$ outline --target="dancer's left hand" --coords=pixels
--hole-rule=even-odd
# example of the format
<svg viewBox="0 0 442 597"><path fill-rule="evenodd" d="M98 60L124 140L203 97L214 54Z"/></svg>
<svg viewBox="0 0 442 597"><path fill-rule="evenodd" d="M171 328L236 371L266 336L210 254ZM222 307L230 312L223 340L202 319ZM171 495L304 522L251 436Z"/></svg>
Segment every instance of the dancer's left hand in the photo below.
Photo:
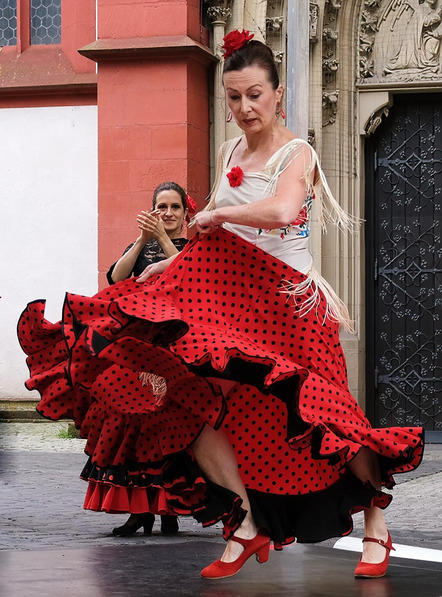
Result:
<svg viewBox="0 0 442 597"><path fill-rule="evenodd" d="M197 213L192 219L190 225L196 225L197 229L200 234L207 234L213 232L217 228L219 224L215 223L214 219L215 210L210 210Z"/></svg>

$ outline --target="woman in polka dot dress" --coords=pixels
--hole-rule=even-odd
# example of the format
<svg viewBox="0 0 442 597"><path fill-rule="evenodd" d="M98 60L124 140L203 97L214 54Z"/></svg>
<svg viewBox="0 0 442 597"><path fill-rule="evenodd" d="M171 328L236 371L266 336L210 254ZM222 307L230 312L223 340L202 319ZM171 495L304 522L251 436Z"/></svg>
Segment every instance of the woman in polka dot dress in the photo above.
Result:
<svg viewBox="0 0 442 597"><path fill-rule="evenodd" d="M139 464L129 480L114 480L113 501L166 499L167 507L176 514L191 515L206 526L222 519L227 546L222 556L200 572L207 579L234 575L252 554L261 562L267 561L271 540L277 550L291 541L314 542L352 532L352 514L364 510L367 539L355 575L372 578L385 574L391 542L381 511L391 500L380 488L394 486L393 474L416 469L423 455L423 430L419 428L373 429L348 389L345 362L339 340L339 327L350 327L346 308L314 268L307 247L311 206L316 201L321 220L351 229L352 221L332 197L312 147L295 137L278 120L282 92L271 50L244 32L233 32L225 38L224 82L229 110L245 135L220 147L217 177L209 207L194 218L198 233L179 255L148 267L138 280L124 281L90 298L67 294L62 325L46 322L42 300L29 304L19 323L19 336L32 373L26 387L41 391L40 413L51 418L72 417L87 440L86 450L99 474L103 463L131 460ZM151 373L165 380L156 390L140 382Z"/></svg>

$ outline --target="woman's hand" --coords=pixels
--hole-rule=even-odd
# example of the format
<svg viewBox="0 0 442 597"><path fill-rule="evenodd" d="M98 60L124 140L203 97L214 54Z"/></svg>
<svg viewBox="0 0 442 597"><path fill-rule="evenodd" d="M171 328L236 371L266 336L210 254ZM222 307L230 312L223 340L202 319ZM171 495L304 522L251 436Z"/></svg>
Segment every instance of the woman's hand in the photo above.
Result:
<svg viewBox="0 0 442 597"><path fill-rule="evenodd" d="M179 254L177 253L164 260L149 265L145 269L136 280L138 282L144 282L151 277L163 273Z"/></svg>
<svg viewBox="0 0 442 597"><path fill-rule="evenodd" d="M223 222L218 222L216 216L217 210L212 210L208 211L204 211L197 213L191 221L191 225L196 225L197 229L200 234L207 234L212 232Z"/></svg>
<svg viewBox="0 0 442 597"><path fill-rule="evenodd" d="M137 220L137 224L141 231L140 237L147 238L146 242L153 238L158 240L163 237L167 236L162 219L160 217L158 211L149 212L143 211L138 215Z"/></svg>
<svg viewBox="0 0 442 597"><path fill-rule="evenodd" d="M136 280L136 281L141 283L144 282L151 277L158 275L164 272L168 264L168 260L163 260L158 262L148 265Z"/></svg>

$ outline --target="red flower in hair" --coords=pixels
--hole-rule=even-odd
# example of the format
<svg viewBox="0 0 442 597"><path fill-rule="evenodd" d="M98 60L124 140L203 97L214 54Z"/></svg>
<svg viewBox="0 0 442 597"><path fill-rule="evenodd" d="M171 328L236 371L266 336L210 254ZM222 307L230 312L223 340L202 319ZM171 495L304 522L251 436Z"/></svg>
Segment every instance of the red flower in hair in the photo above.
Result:
<svg viewBox="0 0 442 597"><path fill-rule="evenodd" d="M186 204L187 208L186 221L188 223L190 223L191 219L191 215L195 214L197 210L197 206L195 201L193 199L189 194L186 194Z"/></svg>
<svg viewBox="0 0 442 597"><path fill-rule="evenodd" d="M191 214L195 214L197 209L197 206L195 202L191 196L187 194L186 195L186 203L188 211Z"/></svg>
<svg viewBox="0 0 442 597"><path fill-rule="evenodd" d="M224 52L224 59L227 59L234 51L239 49L245 45L249 41L255 36L252 32L252 35L249 31L243 30L242 32L238 30L234 30L227 35L223 38L224 44L222 48Z"/></svg>
<svg viewBox="0 0 442 597"><path fill-rule="evenodd" d="M227 178L228 176L230 186L233 187L237 187L241 185L243 178L244 173L240 167L233 167L229 173L227 173Z"/></svg>

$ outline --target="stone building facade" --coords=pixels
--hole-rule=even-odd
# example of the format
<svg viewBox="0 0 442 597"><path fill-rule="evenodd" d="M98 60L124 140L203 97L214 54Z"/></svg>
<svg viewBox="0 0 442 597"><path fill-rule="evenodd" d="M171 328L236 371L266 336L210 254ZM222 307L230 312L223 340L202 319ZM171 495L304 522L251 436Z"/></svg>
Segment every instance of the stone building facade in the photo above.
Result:
<svg viewBox="0 0 442 597"><path fill-rule="evenodd" d="M27 214L25 233L34 242L27 261L11 254L9 280L20 268L36 288L54 286L54 297L67 288L77 292L87 276L86 293L93 292L98 268L102 275L122 246L131 240L133 216L159 181L169 174L187 187L202 206L210 185L210 167L220 143L240 133L234 123L227 123L221 76L221 38L231 29L245 28L272 46L284 85L287 126L314 145L335 196L346 210L364 220L356 234L344 236L333 229L323 236L314 217L311 247L316 266L348 305L355 322L355 333L343 335L351 389L376 425L424 425L436 440L442 434L442 347L441 212L442 0L129 0L96 0L9 0L3 5L16 8L15 19L0 6L0 121L16 156L26 156L22 190L16 183L19 170L3 160L3 178ZM78 271L74 274L35 276L43 257L35 250L44 245L48 270L59 270L57 247L40 224L37 235L34 224L41 212L49 219L51 232L69 219L72 239L68 247ZM46 164L65 155L55 180L46 167L46 185L34 186L43 162L31 145L17 142L14 131L26 138L29 122L38 123L33 144L46 148ZM61 38L39 39L35 10L61 8ZM3 292L8 322L29 297L21 286ZM11 377L25 376L23 367L10 364L23 357L16 352L0 358ZM75 192L89 198L81 206L84 219L72 221ZM3 396L22 392L11 382L0 389ZM82 130L83 147L79 155L75 154L76 132ZM54 213L47 209L47 187L52 188ZM28 188L41 193L40 201L32 201ZM70 201L56 202L57 187ZM15 227L11 225L7 245L14 244ZM78 189L78 171L89 173ZM19 219L9 203L11 223ZM83 244L73 241L85 231ZM59 142L58 130L66 130ZM86 244L93 236L96 246Z"/></svg>

